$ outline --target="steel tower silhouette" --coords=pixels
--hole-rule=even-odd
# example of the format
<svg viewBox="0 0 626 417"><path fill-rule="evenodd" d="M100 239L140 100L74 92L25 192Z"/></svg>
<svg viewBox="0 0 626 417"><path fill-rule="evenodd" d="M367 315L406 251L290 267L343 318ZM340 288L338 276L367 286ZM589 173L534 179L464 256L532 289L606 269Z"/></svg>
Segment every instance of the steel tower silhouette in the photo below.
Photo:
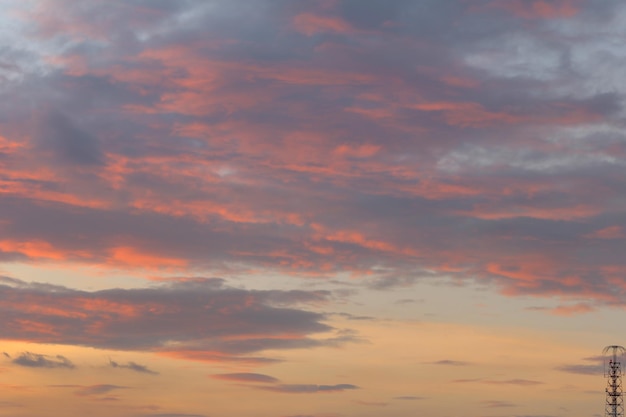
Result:
<svg viewBox="0 0 626 417"><path fill-rule="evenodd" d="M616 345L612 345L604 348L603 353L605 357L605 367L604 375L607 379L605 413L605 417L624 417L624 408L622 386L622 378L621 359L626 351L624 347Z"/></svg>

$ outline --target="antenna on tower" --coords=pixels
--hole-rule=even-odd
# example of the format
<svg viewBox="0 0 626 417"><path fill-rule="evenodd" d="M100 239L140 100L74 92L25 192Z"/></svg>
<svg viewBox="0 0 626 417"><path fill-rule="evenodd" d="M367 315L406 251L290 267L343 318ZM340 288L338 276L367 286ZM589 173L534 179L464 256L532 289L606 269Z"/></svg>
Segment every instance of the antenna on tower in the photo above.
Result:
<svg viewBox="0 0 626 417"><path fill-rule="evenodd" d="M605 413L605 417L624 417L624 408L622 386L622 378L621 359L626 351L624 347L616 345L612 345L603 348L604 362L604 375L607 380L606 396ZM608 367L607 365L608 358Z"/></svg>

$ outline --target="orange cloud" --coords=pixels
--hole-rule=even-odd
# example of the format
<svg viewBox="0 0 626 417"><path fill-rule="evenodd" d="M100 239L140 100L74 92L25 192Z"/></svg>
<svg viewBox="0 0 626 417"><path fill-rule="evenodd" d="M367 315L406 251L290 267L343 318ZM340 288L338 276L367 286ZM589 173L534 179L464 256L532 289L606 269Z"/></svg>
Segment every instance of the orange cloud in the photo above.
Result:
<svg viewBox="0 0 626 417"><path fill-rule="evenodd" d="M602 212L601 208L593 205L581 204L574 206L538 208L540 207L524 206L519 205L514 207L498 206L494 204L486 205L477 205L472 211L455 211L459 214L487 220L492 220L507 219L521 217L526 217L540 219L563 220L573 220L591 217Z"/></svg>
<svg viewBox="0 0 626 417"><path fill-rule="evenodd" d="M114 247L109 250L110 256L110 261L114 264L119 264L126 266L139 267L149 269L154 269L163 267L168 268L184 268L187 264L187 260L179 258L169 257L154 253L150 253L134 247L128 246L117 246L119 247Z"/></svg>
<svg viewBox="0 0 626 417"><path fill-rule="evenodd" d="M337 155L350 157L361 158L365 158L373 156L380 151L382 147L379 145L368 144L357 146L350 146L345 144L337 147L333 152Z"/></svg>
<svg viewBox="0 0 626 417"><path fill-rule="evenodd" d="M40 240L26 241L4 240L0 240L0 251L8 253L16 253L32 259L43 260L52 260L57 261L66 260L72 256L89 257L88 252L84 251L72 252L65 249L54 247L51 243Z"/></svg>

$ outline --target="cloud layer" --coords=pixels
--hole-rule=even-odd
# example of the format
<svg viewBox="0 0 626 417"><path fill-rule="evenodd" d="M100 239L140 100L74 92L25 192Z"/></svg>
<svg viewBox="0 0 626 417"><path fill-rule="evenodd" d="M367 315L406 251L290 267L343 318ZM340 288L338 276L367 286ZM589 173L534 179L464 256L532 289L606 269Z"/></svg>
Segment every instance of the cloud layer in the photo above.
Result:
<svg viewBox="0 0 626 417"><path fill-rule="evenodd" d="M197 279L160 285L152 288L128 290L116 289L93 292L87 292L46 284L29 284L6 277L0 285L0 300L3 319L0 330L5 338L42 343L53 343L111 349L151 351L177 357L199 360L243 360L264 362L267 358L246 356L267 350L307 348L337 344L351 340L349 335L341 334L328 338L314 337L334 330L324 322L324 315L294 307L299 304L323 301L329 294L318 291L252 291L227 287L218 279ZM73 367L73 363L61 356L51 357L29 353L25 353L12 361L22 366L41 367ZM116 368L125 368L140 372L155 373L146 367L132 362L121 364L111 361L110 365Z"/></svg>
<svg viewBox="0 0 626 417"><path fill-rule="evenodd" d="M581 21L619 33L618 18L624 11L620 2L536 1L416 2L379 0L296 3L273 0L255 2L255 13L245 14L227 2L114 3L43 0L17 14L25 42L3 45L16 62L4 65L0 127L0 260L75 262L133 268L243 268L306 275L332 275L345 271L374 279L374 289L409 284L423 275L456 275L494 283L506 294L587 296L599 302L622 303L623 287L614 285L626 270L621 252L626 236L623 169L626 156L626 141L621 128L623 90L610 66L597 67L597 56L614 65L624 61L623 51L604 45L604 32Z"/></svg>

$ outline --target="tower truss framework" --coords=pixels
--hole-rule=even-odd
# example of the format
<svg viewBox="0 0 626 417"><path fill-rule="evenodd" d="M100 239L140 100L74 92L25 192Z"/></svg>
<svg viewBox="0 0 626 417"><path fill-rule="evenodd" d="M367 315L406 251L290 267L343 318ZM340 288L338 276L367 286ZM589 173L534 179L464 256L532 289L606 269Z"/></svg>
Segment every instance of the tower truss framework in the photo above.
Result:
<svg viewBox="0 0 626 417"><path fill-rule="evenodd" d="M624 347L616 345L612 345L604 348L603 352L605 359L605 377L607 380L605 409L605 417L624 417L624 408L622 384L622 374L621 361L626 351Z"/></svg>

